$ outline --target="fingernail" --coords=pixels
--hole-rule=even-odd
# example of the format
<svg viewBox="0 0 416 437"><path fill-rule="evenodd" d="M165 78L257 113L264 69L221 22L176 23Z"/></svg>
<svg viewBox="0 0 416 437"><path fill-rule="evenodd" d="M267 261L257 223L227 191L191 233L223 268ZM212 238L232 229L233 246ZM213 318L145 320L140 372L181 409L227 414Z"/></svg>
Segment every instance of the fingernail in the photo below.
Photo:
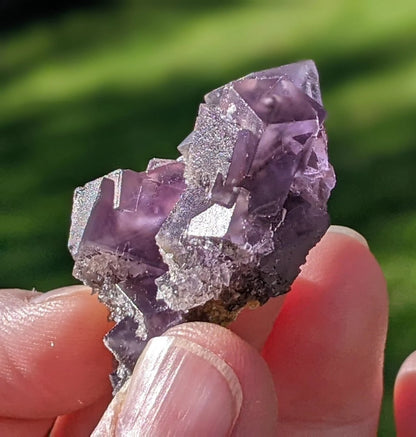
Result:
<svg viewBox="0 0 416 437"><path fill-rule="evenodd" d="M91 294L91 289L84 285L77 285L73 286L63 287L43 293L35 295L30 301L33 303L42 303L50 301L59 298L66 297L81 293L87 293Z"/></svg>
<svg viewBox="0 0 416 437"><path fill-rule="evenodd" d="M414 352L408 356L401 366L398 373L401 374L408 373L412 373L416 372L416 351Z"/></svg>
<svg viewBox="0 0 416 437"><path fill-rule="evenodd" d="M327 232L331 232L346 235L356 240L366 247L369 248L368 242L367 241L361 234L354 230L348 227L337 225L331 225L328 230Z"/></svg>
<svg viewBox="0 0 416 437"><path fill-rule="evenodd" d="M197 344L184 339L171 336L164 336L151 339L139 360L132 375L116 426L116 435L136 436L189 435L205 435L226 436L230 434L239 415L243 398L240 383L232 368L217 355Z"/></svg>

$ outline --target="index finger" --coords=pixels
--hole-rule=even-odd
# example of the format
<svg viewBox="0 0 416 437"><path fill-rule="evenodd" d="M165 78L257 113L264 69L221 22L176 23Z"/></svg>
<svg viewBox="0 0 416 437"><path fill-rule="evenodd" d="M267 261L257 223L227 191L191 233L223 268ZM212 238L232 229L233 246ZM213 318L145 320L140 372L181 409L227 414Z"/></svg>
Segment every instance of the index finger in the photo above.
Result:
<svg viewBox="0 0 416 437"><path fill-rule="evenodd" d="M102 338L112 325L108 321L108 312L86 286L73 286L42 294L35 292L13 289L0 291L0 390L0 417L33 419L53 417L79 409L92 403L111 390L108 376L112 368L112 356L103 345Z"/></svg>

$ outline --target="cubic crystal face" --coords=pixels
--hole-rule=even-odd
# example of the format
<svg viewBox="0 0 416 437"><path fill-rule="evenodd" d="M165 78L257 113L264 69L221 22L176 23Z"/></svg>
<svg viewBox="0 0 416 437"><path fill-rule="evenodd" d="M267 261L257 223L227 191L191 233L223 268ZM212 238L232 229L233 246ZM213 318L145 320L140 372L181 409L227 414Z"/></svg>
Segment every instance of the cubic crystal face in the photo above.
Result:
<svg viewBox="0 0 416 437"><path fill-rule="evenodd" d="M200 107L194 130L178 147L181 157L176 160L153 159L145 172L138 173L130 170L118 170L75 190L69 248L75 261L74 276L98 291L100 299L111 309L111 317L117 324L106 336L105 343L117 359L118 366L111 378L116 391L130 374L147 341L175 324L196 320L207 321L227 325L246 304L264 304L270 298L288 291L309 251L319 240L330 224L326 204L335 182L334 170L328 161L326 133L323 124L326 114L322 106L317 69L312 61L304 61L248 75L209 93Z"/></svg>

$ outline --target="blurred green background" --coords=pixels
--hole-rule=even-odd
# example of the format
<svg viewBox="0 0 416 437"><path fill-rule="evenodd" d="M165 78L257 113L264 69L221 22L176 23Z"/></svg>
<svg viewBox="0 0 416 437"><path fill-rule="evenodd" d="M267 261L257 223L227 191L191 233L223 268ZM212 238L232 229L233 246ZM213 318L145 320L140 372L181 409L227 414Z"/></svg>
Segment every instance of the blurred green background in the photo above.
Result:
<svg viewBox="0 0 416 437"><path fill-rule="evenodd" d="M117 168L143 169L150 157L175 157L177 144L192 130L198 104L205 92L249 72L307 58L314 58L320 71L323 97L329 116L327 123L332 161L337 171L338 183L330 203L332 222L354 227L366 236L387 277L391 298L391 315L385 372L386 388L380 435L394 435L391 400L393 382L401 361L416 347L416 272L414 261L416 234L416 2L412 0L385 2L379 0L223 1L152 1L97 2L84 8L68 6L51 14L43 10L35 16L2 15L0 64L0 282L2 286L45 290L75 282L71 275L71 260L66 248L73 188Z"/></svg>

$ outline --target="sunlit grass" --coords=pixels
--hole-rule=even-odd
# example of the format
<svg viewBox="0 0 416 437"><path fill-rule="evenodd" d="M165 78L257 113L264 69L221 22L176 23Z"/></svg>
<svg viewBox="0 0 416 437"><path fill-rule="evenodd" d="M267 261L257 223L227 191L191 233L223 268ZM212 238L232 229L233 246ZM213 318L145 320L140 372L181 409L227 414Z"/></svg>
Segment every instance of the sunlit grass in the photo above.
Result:
<svg viewBox="0 0 416 437"><path fill-rule="evenodd" d="M103 35L103 43L92 44L88 39L98 39L103 32L91 36L91 21L88 28L78 13L59 26L41 27L28 31L27 35L10 41L4 55L5 65L22 64L32 51L41 55L51 51L52 55L32 68L26 65L28 71L11 80L8 86L1 91L0 112L7 117L15 111L33 110L32 105L58 102L96 92L104 87L142 89L166 80L173 74L183 73L219 77L230 71L245 70L250 63L261 63L264 58L275 58L278 63L302 57L316 57L324 62L332 57L365 51L384 43L389 50L392 40L416 39L414 32L416 9L414 2L406 2L406 8L396 8L392 14L391 6L383 3L371 9L366 2L332 2L323 0L316 2L308 1L288 3L251 2L238 8L190 13L172 8L144 10L143 15L152 17L151 25L141 26L141 20L135 25L128 13L122 10L114 16L114 23L108 20L108 15L91 16L93 27L100 29L103 20L109 35ZM381 88L383 77L380 82L372 82L363 99ZM70 36L74 34L81 49L77 52L71 51ZM395 96L398 100L406 89L401 81L397 88ZM88 40L84 44L91 49L84 50L79 33ZM395 55L401 50L398 43L394 47ZM132 16L141 18L136 9ZM413 84L410 98L416 92ZM387 100L390 94L381 93ZM64 48L60 53L60 41ZM410 73L416 69L412 64ZM131 31L126 32L124 25Z"/></svg>

